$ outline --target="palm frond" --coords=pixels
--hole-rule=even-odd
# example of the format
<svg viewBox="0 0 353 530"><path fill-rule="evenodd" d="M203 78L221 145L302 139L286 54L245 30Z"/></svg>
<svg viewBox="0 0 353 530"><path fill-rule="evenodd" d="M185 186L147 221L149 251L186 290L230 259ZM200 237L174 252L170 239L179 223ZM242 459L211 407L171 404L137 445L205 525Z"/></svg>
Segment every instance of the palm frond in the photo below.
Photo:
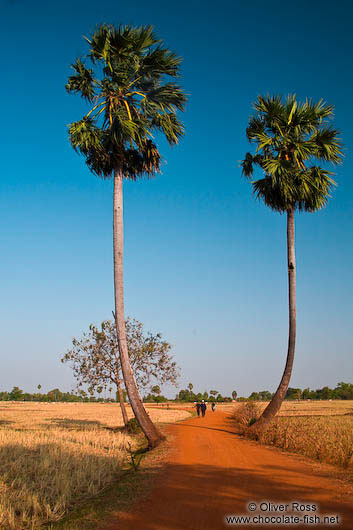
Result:
<svg viewBox="0 0 353 530"><path fill-rule="evenodd" d="M250 142L251 142L257 138L258 134L264 133L265 129L265 125L264 121L261 117L257 116L251 116L249 122L249 124L246 130L246 135L249 141Z"/></svg>
<svg viewBox="0 0 353 530"><path fill-rule="evenodd" d="M333 189L337 184L332 177L333 173L316 166L312 166L301 174L298 186L301 187L298 199L298 209L313 212L323 208L327 203Z"/></svg>
<svg viewBox="0 0 353 530"><path fill-rule="evenodd" d="M95 88L94 90L95 81L92 69L87 69L81 60L77 59L75 63L72 66L75 72L75 75L69 77L68 82L65 87L68 92L80 93L83 98L88 101L93 102L95 95Z"/></svg>
<svg viewBox="0 0 353 530"><path fill-rule="evenodd" d="M242 175L246 178L250 178L253 176L254 166L259 165L261 167L264 159L263 155L258 154L254 156L250 153L247 153L244 160L240 162L240 167L242 167Z"/></svg>
<svg viewBox="0 0 353 530"><path fill-rule="evenodd" d="M174 83L165 83L165 84L155 88L147 93L145 98L141 103L142 108L147 108L148 105L151 104L159 109L163 111L170 112L175 112L176 109L183 111L185 107L186 97L182 90L179 86Z"/></svg>
<svg viewBox="0 0 353 530"><path fill-rule="evenodd" d="M160 75L168 75L174 77L179 77L179 69L182 59L172 52L159 46L158 47L148 52L143 58L141 62L141 72L148 77L155 77L159 78Z"/></svg>
<svg viewBox="0 0 353 530"><path fill-rule="evenodd" d="M289 95L284 104L280 96L268 96L259 96L253 106L258 113L250 118L246 134L250 142L257 144L256 154L247 153L241 165L243 175L248 178L252 177L255 166L259 166L264 174L264 178L252 182L254 195L273 209L281 212L291 209L314 211L321 208L326 204L331 190L335 183L330 172L317 166L307 167L314 158L337 164L341 163L343 155L342 144L337 130L326 125L326 120L332 117L333 107L320 100L317 104L308 99L301 103L297 102L295 95Z"/></svg>
<svg viewBox="0 0 353 530"><path fill-rule="evenodd" d="M342 143L338 136L339 134L337 130L333 128L329 127L324 127L319 130L315 131L310 138L310 142L312 143L314 152L316 157L323 160L331 162L335 164L339 164L343 156Z"/></svg>
<svg viewBox="0 0 353 530"><path fill-rule="evenodd" d="M91 120L86 118L84 118L76 122L71 123L69 126L69 135L72 147L78 152L80 152L86 156L91 148L99 149L101 144L102 134L99 128L97 128Z"/></svg>
<svg viewBox="0 0 353 530"><path fill-rule="evenodd" d="M151 125L153 128L155 127L159 130L164 133L170 145L174 145L178 143L179 139L184 135L184 126L174 113L157 113L153 115L151 121Z"/></svg>

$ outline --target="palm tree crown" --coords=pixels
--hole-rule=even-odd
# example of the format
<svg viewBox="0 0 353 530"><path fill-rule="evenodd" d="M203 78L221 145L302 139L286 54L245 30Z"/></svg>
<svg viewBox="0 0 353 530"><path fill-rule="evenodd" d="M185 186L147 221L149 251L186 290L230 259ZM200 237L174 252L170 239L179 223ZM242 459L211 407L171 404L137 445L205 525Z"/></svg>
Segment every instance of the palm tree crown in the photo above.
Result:
<svg viewBox="0 0 353 530"><path fill-rule="evenodd" d="M116 168L122 171L125 178L135 179L144 176L152 176L160 170L160 154L153 140L152 131L159 130L164 134L171 145L176 144L183 133L183 126L176 116L176 110L183 110L186 100L181 88L176 83L164 81L166 76L177 77L181 59L164 47L154 34L151 26L136 28L129 26L121 26L117 29L111 26L104 25L97 28L91 39L85 38L91 48L84 60L78 59L72 66L75 73L69 77L66 87L67 91L80 94L91 106L90 111L80 120L69 125L69 134L71 143L75 150L83 154L90 169L103 178L110 177ZM92 64L90 69L85 64L87 59Z"/></svg>
<svg viewBox="0 0 353 530"><path fill-rule="evenodd" d="M338 137L338 131L327 125L327 119L333 116L333 106L325 104L322 100L315 104L310 100L298 104L295 95L289 95L285 103L280 96L259 96L254 105L257 115L251 117L246 133L249 142L257 144L256 154L247 153L241 165L244 177L253 178L254 166L259 166L263 171L265 177L251 182L255 196L262 199L267 206L279 212L294 210L314 212L326 205L331 189L335 184L330 171L313 164L313 160L317 159L322 162L340 163L343 155L341 142Z"/></svg>

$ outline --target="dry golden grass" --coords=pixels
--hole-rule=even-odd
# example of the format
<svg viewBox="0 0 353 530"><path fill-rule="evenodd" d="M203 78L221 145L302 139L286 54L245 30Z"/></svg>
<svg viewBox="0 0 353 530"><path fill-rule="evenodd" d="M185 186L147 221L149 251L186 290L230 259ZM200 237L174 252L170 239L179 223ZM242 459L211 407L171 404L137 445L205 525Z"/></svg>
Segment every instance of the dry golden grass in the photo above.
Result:
<svg viewBox="0 0 353 530"><path fill-rule="evenodd" d="M308 401L285 401L282 405L280 411L279 416L325 416L342 415L350 413L353 413L353 401L338 400L332 401Z"/></svg>
<svg viewBox="0 0 353 530"><path fill-rule="evenodd" d="M314 459L331 464L353 469L353 416L341 416L313 417L280 417L271 424L265 431L263 437L263 443L274 445L289 451L299 453Z"/></svg>
<svg viewBox="0 0 353 530"><path fill-rule="evenodd" d="M353 401L329 401L311 402L306 401L302 402L283 402L279 415L266 428L261 438L262 443L273 445L292 452L299 453L314 459L353 470ZM240 432L251 437L252 430L247 428L250 420L259 416L266 404L249 402L243 404L239 404L235 407L233 417L237 424Z"/></svg>
<svg viewBox="0 0 353 530"><path fill-rule="evenodd" d="M136 442L128 435L119 431L123 424L119 406L114 404L50 403L21 403L1 402L0 407L0 528L6 530L39 529L43 523L59 520L68 510L84 500L94 495L117 479L126 464L128 457L128 443L133 447ZM189 415L184 410L149 410L152 420L158 422L172 422ZM132 416L131 409L128 416Z"/></svg>
<svg viewBox="0 0 353 530"><path fill-rule="evenodd" d="M353 414L353 401L338 400L334 401L316 401L305 400L301 401L284 401L279 412L278 416L327 416ZM267 406L268 402L256 402L250 401L256 404L261 411ZM238 403L227 404L223 405L229 408L232 404L233 409L241 407L243 403Z"/></svg>

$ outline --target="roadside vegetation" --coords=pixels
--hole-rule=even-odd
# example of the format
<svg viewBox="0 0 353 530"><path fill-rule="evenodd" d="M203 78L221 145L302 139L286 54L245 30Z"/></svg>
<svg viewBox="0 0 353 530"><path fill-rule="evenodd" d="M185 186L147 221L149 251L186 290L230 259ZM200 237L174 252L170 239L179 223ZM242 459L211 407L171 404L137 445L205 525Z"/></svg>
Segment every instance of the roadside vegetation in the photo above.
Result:
<svg viewBox="0 0 353 530"><path fill-rule="evenodd" d="M272 445L287 451L297 453L322 462L342 467L353 471L353 401L342 401L340 402L329 402L319 403L303 402L296 404L286 403L278 416L271 421L257 438L263 444ZM254 438L254 431L250 428L260 416L265 405L256 403L252 400L239 405L233 413L232 417L240 434L250 438Z"/></svg>

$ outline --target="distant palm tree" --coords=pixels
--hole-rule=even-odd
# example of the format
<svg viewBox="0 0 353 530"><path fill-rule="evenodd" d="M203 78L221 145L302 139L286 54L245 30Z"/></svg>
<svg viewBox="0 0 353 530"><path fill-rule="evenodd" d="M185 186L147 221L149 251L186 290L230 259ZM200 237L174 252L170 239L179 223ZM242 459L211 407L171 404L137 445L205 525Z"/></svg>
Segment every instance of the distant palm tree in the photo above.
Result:
<svg viewBox="0 0 353 530"><path fill-rule="evenodd" d="M69 92L79 93L91 106L91 110L80 120L70 124L69 133L71 143L75 150L84 155L91 171L103 178L114 177L114 210L113 214L114 252L115 317L119 344L119 352L125 385L133 411L147 438L150 447L156 446L163 437L151 421L143 406L134 378L127 351L124 314L123 275L123 178L134 180L143 176L151 177L160 171L161 157L152 135L153 131L161 132L173 146L183 134L183 124L177 119L176 111L184 109L186 98L181 88L175 83L166 81L166 76L177 77L181 59L163 46L161 40L156 37L151 26L141 27L122 26L117 29L106 24L96 29L91 39L86 38L90 48L86 58L91 62L92 68L88 68L81 59L77 59L73 67L75 74L70 76L66 87Z"/></svg>
<svg viewBox="0 0 353 530"><path fill-rule="evenodd" d="M265 176L258 180L252 181L254 195L273 210L287 214L287 244L289 295L289 334L287 358L283 376L275 394L254 428L259 430L278 412L286 393L290 380L294 358L296 335L296 276L294 214L296 210L314 212L326 206L332 187L337 183L331 178L332 172L312 164L316 158L320 162L342 163L342 145L337 130L327 125L327 119L333 116L333 106L325 104L322 100L315 104L311 100L307 100L303 103L298 103L295 95L289 95L285 103L280 96L259 96L254 105L257 114L251 117L246 133L249 141L257 145L256 154L247 153L242 163L243 175L249 179L253 177L254 167L259 166Z"/></svg>

